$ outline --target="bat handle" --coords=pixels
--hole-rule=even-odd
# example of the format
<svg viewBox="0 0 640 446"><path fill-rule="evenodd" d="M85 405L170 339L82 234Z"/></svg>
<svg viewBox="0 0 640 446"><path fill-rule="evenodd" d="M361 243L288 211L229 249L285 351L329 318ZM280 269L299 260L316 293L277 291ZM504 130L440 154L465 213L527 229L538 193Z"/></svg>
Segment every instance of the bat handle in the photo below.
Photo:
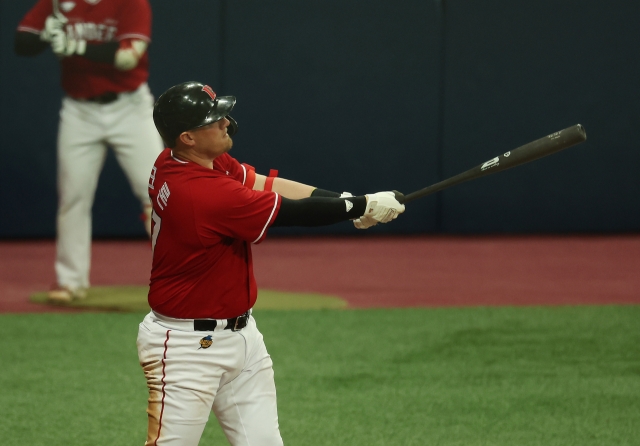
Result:
<svg viewBox="0 0 640 446"><path fill-rule="evenodd" d="M392 191L394 194L396 199L399 203L404 204L405 202L405 195L402 193L396 190L392 190Z"/></svg>

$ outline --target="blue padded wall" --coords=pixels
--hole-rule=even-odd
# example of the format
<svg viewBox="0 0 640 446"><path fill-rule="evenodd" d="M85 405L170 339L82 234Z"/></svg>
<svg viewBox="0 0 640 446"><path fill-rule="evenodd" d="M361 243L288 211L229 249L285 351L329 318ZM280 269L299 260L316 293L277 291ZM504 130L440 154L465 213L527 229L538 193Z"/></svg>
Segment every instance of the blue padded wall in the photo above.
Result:
<svg viewBox="0 0 640 446"><path fill-rule="evenodd" d="M588 138L585 143L532 163L447 190L442 195L442 231L453 233L518 232L601 232L636 231L640 229L640 177L637 173L640 163L640 152L637 148L640 137L640 51L637 19L640 15L640 2L614 0L610 2L566 0L558 1L515 2L503 0L457 0L447 2L446 14L444 135L442 148L444 177L451 176L528 142L578 123L584 124Z"/></svg>
<svg viewBox="0 0 640 446"><path fill-rule="evenodd" d="M412 190L437 180L438 159L437 140L438 133L441 15L439 2L411 2L400 8L388 1L347 2L336 0L317 2L275 0L229 2L226 19L224 90L239 97L233 116L241 123L233 153L256 167L258 172L267 173L271 167L278 169L281 176L331 190L361 194L393 189L404 191ZM379 232L417 232L435 230L435 207L433 203L424 203L412 212L412 217L375 229ZM351 224L314 229L279 229L280 233L354 232Z"/></svg>
<svg viewBox="0 0 640 446"><path fill-rule="evenodd" d="M408 0L399 6L383 1L328 0L324 2L195 0L177 4L152 0L153 22L150 87L156 96L176 83L195 79L209 84L220 94L233 94L239 99L233 115L241 123L232 154L263 173L278 168L281 176L333 190L358 194L393 189L410 192L461 172L506 151L576 123L586 126L588 142L542 160L453 188L415 202L398 221L374 229L374 233L511 233L630 232L640 230L640 152L636 148L640 130L640 52L636 20L640 15L640 3L631 0L510 2L503 0ZM13 36L18 22L34 1L0 2L0 124L4 137L0 167L0 237L52 237L55 233L56 187L55 143L61 92L57 62L50 52L31 59L13 55ZM113 156L109 156L99 183L94 210L94 234L99 237L144 237L138 204ZM275 234L341 233L362 235L346 223L320 229L278 229Z"/></svg>

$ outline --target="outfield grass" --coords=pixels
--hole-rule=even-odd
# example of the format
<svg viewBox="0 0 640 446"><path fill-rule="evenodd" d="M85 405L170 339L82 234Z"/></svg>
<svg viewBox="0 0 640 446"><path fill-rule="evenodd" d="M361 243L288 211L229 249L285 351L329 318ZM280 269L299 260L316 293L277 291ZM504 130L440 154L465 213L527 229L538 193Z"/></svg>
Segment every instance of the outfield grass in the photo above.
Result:
<svg viewBox="0 0 640 446"><path fill-rule="evenodd" d="M274 360L279 400L281 432L287 445L639 445L640 440L640 306L596 306L588 307L528 307L439 309L255 311L256 318ZM136 327L144 314L87 313L0 315L0 444L7 446L143 445L146 429L146 390L135 347ZM227 444L213 416L200 445Z"/></svg>

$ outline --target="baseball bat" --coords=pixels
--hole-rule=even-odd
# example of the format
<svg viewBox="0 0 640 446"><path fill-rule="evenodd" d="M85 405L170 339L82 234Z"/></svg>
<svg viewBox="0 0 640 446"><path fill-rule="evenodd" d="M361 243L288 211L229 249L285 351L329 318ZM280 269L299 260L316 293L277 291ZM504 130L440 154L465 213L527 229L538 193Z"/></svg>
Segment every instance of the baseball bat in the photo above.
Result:
<svg viewBox="0 0 640 446"><path fill-rule="evenodd" d="M53 15L58 18L58 19L63 20L65 19L64 15L60 12L59 4L59 0L52 0Z"/></svg>
<svg viewBox="0 0 640 446"><path fill-rule="evenodd" d="M485 162L476 167L432 185L405 195L394 190L397 200L401 203L406 203L455 185L524 164L552 154L585 141L586 133L582 125L578 124L528 143Z"/></svg>

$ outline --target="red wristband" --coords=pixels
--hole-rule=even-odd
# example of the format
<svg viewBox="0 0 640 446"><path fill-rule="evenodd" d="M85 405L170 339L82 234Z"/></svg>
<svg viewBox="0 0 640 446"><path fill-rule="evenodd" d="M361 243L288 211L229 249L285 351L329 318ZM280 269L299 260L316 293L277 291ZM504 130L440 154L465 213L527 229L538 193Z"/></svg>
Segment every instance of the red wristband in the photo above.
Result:
<svg viewBox="0 0 640 446"><path fill-rule="evenodd" d="M265 182L264 190L267 191L272 191L273 182L277 176L278 175L278 171L273 169L271 169L267 178Z"/></svg>
<svg viewBox="0 0 640 446"><path fill-rule="evenodd" d="M246 178L244 182L245 187L246 187L252 190L255 183L256 176L254 167L249 165L243 162L242 166L244 166L246 170Z"/></svg>

